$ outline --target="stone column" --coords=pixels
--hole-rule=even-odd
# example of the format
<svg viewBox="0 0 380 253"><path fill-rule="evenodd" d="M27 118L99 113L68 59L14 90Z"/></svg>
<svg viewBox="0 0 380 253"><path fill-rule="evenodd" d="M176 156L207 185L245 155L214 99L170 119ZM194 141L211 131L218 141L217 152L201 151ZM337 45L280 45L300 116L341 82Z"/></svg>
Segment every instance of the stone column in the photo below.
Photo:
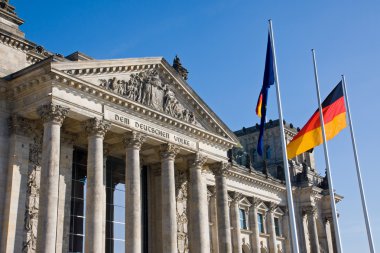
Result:
<svg viewBox="0 0 380 253"><path fill-rule="evenodd" d="M324 227L325 225L326 240L327 238L328 253L332 253L336 252L334 250L333 233L333 221L331 216L325 218L325 222Z"/></svg>
<svg viewBox="0 0 380 253"><path fill-rule="evenodd" d="M5 192L4 205L0 205L0 209L3 209L4 213L0 218L3 222L3 224L0 228L3 232L3 236L0 236L0 243L1 245L0 252L21 252L23 247L22 241L23 242L24 225L27 198L28 168L30 149L30 144L33 140L26 136L31 136L30 122L25 119L15 115L11 117L9 123L11 134L8 145L4 143L3 146L8 148L7 154L9 154L7 171L1 176L6 179L4 184Z"/></svg>
<svg viewBox="0 0 380 253"><path fill-rule="evenodd" d="M162 190L161 194L162 210L162 231L162 252L169 253L177 253L177 230L176 207L175 184L175 172L174 163L175 157L178 153L179 149L176 145L170 144L162 144L161 147L161 184Z"/></svg>
<svg viewBox="0 0 380 253"><path fill-rule="evenodd" d="M211 231L211 239L212 253L219 253L218 243L218 239L217 220L217 215L216 196L216 191L215 187L212 187L211 190L211 194L209 202L210 208Z"/></svg>
<svg viewBox="0 0 380 253"><path fill-rule="evenodd" d="M233 252L236 253L242 253L242 246L240 222L239 203L243 196L241 193L234 192L233 196L233 200L231 206L231 220L232 218L231 224L233 229L232 232L232 240Z"/></svg>
<svg viewBox="0 0 380 253"><path fill-rule="evenodd" d="M68 113L69 110L59 105L55 105L51 103L40 107L37 113L42 117L44 128L42 152L41 175L41 180L39 204L38 235L37 233L37 252L42 253L48 253L55 252L57 227L57 223L59 186L59 175L60 153L60 141L61 127L64 119Z"/></svg>
<svg viewBox="0 0 380 253"><path fill-rule="evenodd" d="M269 248L271 253L277 253L277 243L275 227L274 218L274 214L275 210L277 207L275 204L271 203L268 213L269 217L269 235L270 233Z"/></svg>
<svg viewBox="0 0 380 253"><path fill-rule="evenodd" d="M140 157L140 149L146 137L142 134L134 131L124 136L124 142L126 151L125 170L125 183L126 187L125 196L125 201L126 205L125 210L125 252L127 253L131 252L142 253L142 231L141 227L142 223L141 214L142 213L141 206L141 184L140 180L141 176Z"/></svg>
<svg viewBox="0 0 380 253"><path fill-rule="evenodd" d="M85 130L88 136L87 179L86 205L85 234L85 252L87 253L104 252L104 240L105 236L104 234L103 223L105 223L104 206L105 199L104 192L104 182L103 178L104 176L103 169L104 171L103 160L103 142L104 136L110 127L109 123L99 119L95 118L85 121Z"/></svg>
<svg viewBox="0 0 380 253"><path fill-rule="evenodd" d="M292 243L291 239L290 230L290 221L288 209L287 207L284 208L283 223L283 230L282 228L283 235L285 238L285 248L286 252L291 252L292 249L291 248Z"/></svg>
<svg viewBox="0 0 380 253"><path fill-rule="evenodd" d="M262 201L260 199L256 198L252 198L251 203L253 204L252 205L249 210L249 217L250 227L252 231L251 240L251 242L253 253L260 253L260 235L258 223L258 207Z"/></svg>
<svg viewBox="0 0 380 253"><path fill-rule="evenodd" d="M229 164L220 162L221 163L214 164L211 168L215 176L216 192L217 216L218 226L218 230L219 252L222 253L232 253L230 221L228 202L227 188L226 179L226 173L228 169Z"/></svg>
<svg viewBox="0 0 380 253"><path fill-rule="evenodd" d="M190 232L190 252L209 253L210 251L210 243L209 222L207 194L207 187L204 176L202 174L203 166L207 160L207 157L198 153L189 159L189 176L190 180L189 195L189 214L190 218L189 222L190 228L189 234Z"/></svg>
<svg viewBox="0 0 380 253"><path fill-rule="evenodd" d="M74 138L75 137L71 136L62 138L60 159L59 188L58 215L57 229L57 233L56 252L69 252L69 241L70 223L71 201L72 179L73 148Z"/></svg>
<svg viewBox="0 0 380 253"><path fill-rule="evenodd" d="M306 207L308 208L304 208L304 211L307 216L308 224L309 237L311 250L311 253L319 253L320 251L319 241L317 228L316 219L316 208L314 207Z"/></svg>

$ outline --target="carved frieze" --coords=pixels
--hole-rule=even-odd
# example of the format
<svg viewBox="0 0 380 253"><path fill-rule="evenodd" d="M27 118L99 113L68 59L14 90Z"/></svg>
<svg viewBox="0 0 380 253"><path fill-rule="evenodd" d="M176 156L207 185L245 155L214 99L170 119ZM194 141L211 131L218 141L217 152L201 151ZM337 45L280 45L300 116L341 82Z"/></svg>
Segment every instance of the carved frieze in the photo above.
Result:
<svg viewBox="0 0 380 253"><path fill-rule="evenodd" d="M188 170L179 169L175 171L176 193L176 206L177 228L177 239L178 253L185 253L189 252L188 226L188 207L187 209L188 203Z"/></svg>
<svg viewBox="0 0 380 253"><path fill-rule="evenodd" d="M175 93L169 84L165 83L156 69L150 69L135 74L131 74L129 79L119 79L115 77L104 79L99 79L99 85L104 88L136 102L137 102L167 114L173 117L190 123L195 124L194 114L182 105L177 98Z"/></svg>
<svg viewBox="0 0 380 253"><path fill-rule="evenodd" d="M38 222L39 202L40 176L41 167L40 165L41 161L42 143L42 139L40 135L36 135L33 144L30 144L29 162L29 166L27 188L27 192L26 207L24 224L25 234L23 245L23 253L36 253L37 233Z"/></svg>

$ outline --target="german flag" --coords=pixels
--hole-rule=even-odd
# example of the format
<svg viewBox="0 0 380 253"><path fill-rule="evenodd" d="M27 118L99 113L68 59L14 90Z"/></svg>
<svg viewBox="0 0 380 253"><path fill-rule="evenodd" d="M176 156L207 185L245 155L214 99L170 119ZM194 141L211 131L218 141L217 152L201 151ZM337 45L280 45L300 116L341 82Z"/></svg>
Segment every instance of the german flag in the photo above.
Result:
<svg viewBox="0 0 380 253"><path fill-rule="evenodd" d="M326 135L326 139L329 140L335 137L340 131L346 127L346 113L345 102L344 100L342 83L341 81L332 91L322 103L322 109L324 120L325 129ZM323 143L322 133L321 129L320 118L320 114L318 109L309 120L306 124L287 146L287 151L288 159L291 159L298 155L303 153Z"/></svg>

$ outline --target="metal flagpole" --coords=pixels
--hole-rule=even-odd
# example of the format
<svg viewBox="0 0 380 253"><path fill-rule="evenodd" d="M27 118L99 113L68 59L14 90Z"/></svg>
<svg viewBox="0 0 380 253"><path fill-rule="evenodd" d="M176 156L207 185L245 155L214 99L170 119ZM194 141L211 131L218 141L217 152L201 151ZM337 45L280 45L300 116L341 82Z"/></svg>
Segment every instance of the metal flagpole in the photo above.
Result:
<svg viewBox="0 0 380 253"><path fill-rule="evenodd" d="M273 21L269 20L269 26L271 39L271 43L273 55L274 74L276 86L276 90L278 106L279 120L281 132L281 137L283 157L286 184L287 192L287 197L288 205L290 220L290 224L292 244L292 253L299 253L299 248L297 232L296 225L293 200L292 192L292 188L288 163L286 148L285 136L283 119L280 92L278 75L275 49L274 38L273 33L272 22Z"/></svg>
<svg viewBox="0 0 380 253"><path fill-rule="evenodd" d="M375 253L375 249L372 235L368 213L366 203L364 190L362 182L361 170L360 168L359 161L354 134L353 126L351 116L348 97L346 87L345 77L346 76L342 75L343 90L346 103L348 117L350 128L351 137L355 160L356 165L357 175L360 191L362 204L363 212L365 217L365 221L370 250L371 253Z"/></svg>
<svg viewBox="0 0 380 253"><path fill-rule="evenodd" d="M337 212L336 209L334 189L333 186L333 182L330 169L330 163L329 159L327 143L325 131L324 120L321 102L319 86L319 81L318 77L316 59L315 55L315 51L316 50L312 49L313 61L316 86L318 101L320 117L320 122L322 131L323 139L324 152L325 156L326 168L329 189L330 199L333 216L334 229L336 242L337 244L337 249L338 253L341 253L342 251L340 235L338 220Z"/></svg>

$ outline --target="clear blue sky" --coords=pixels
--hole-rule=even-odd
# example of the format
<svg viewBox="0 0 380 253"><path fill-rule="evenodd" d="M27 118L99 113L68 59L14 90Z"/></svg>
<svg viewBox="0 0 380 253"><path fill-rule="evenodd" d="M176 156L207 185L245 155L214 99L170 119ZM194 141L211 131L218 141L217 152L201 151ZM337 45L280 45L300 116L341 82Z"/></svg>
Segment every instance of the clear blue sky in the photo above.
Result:
<svg viewBox="0 0 380 253"><path fill-rule="evenodd" d="M76 1L72 0L60 1L37 0L31 1L11 0L20 16L26 21L22 28L28 39L45 46L49 50L66 55L78 50L98 59L156 56L164 56L170 63L176 53L180 56L184 65L190 72L188 82L233 131L255 124L258 120L253 111L262 81L267 33L267 20L272 17L274 24L278 64L285 120L301 127L317 107L310 48L316 48L322 94L324 98L338 82L342 73L346 74L367 199L375 240L380 251L380 204L378 200L379 164L379 101L380 87L378 79L380 52L380 32L379 25L380 1L264 1L234 0L186 1L88 0ZM334 182L338 193L345 196L345 200L338 205L344 252L369 252L367 244L349 133L348 128L329 143ZM269 118L277 118L274 89L270 89ZM320 172L324 171L322 147L316 149L317 162Z"/></svg>

